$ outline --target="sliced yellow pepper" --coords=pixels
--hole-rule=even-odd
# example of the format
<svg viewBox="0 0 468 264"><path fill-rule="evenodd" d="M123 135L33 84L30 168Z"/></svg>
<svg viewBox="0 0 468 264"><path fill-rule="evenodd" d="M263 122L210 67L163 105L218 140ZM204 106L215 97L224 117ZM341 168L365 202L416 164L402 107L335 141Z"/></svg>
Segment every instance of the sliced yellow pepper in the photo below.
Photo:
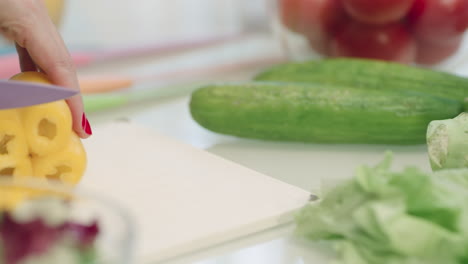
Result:
<svg viewBox="0 0 468 264"><path fill-rule="evenodd" d="M62 148L67 144L72 132L72 124L71 113L67 104L63 100L40 105L36 105L19 109L24 128L25 133L30 152L34 155L43 156L53 152L55 152ZM10 80L32 82L46 84L51 84L46 75L38 72L22 72L10 78Z"/></svg>
<svg viewBox="0 0 468 264"><path fill-rule="evenodd" d="M0 177L8 177L12 176L16 178L19 177L29 177L33 175L33 172L30 159L26 157L21 158L17 157L4 157L0 158Z"/></svg>
<svg viewBox="0 0 468 264"><path fill-rule="evenodd" d="M24 132L20 116L17 110L14 109L10 110L0 110L0 159L7 157L26 158L28 155L28 147L26 143L25 138Z"/></svg>
<svg viewBox="0 0 468 264"><path fill-rule="evenodd" d="M44 197L53 197L65 201L76 199L75 195L71 191L67 186L51 184L51 183L44 179L36 179L32 181L28 178L18 178L13 181L9 181L8 184L0 185L0 210L7 210L16 209L18 205L22 205L25 201L38 199Z"/></svg>
<svg viewBox="0 0 468 264"><path fill-rule="evenodd" d="M59 182L68 185L76 185L84 174L87 162L84 148L80 139L72 130L72 116L67 104L64 100L17 109L0 111L0 177L33 177L39 180ZM46 76L38 72L23 72L12 77L11 80L36 82L50 84Z"/></svg>
<svg viewBox="0 0 468 264"><path fill-rule="evenodd" d="M0 210L11 210L17 207L19 204L27 199L28 193L20 188L13 186L1 186L0 189Z"/></svg>
<svg viewBox="0 0 468 264"><path fill-rule="evenodd" d="M66 146L66 147L58 151L43 157L32 157L32 165L35 176L51 180L55 180L73 185L78 183L85 171L86 165L86 158L85 151L78 136L73 133Z"/></svg>
<svg viewBox="0 0 468 264"><path fill-rule="evenodd" d="M44 156L59 151L67 145L72 133L72 127L71 114L68 105L63 100L55 102L27 107L20 109L21 116L29 150L32 155L39 156Z"/></svg>

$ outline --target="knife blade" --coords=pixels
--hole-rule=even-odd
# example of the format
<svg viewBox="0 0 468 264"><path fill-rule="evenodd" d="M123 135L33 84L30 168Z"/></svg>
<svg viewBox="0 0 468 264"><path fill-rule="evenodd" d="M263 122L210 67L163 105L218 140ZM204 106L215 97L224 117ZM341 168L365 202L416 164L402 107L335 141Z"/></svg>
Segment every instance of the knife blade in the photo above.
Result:
<svg viewBox="0 0 468 264"><path fill-rule="evenodd" d="M7 109L17 108L52 102L68 98L78 94L79 91L59 86L28 82L7 80L0 80L0 110Z"/></svg>

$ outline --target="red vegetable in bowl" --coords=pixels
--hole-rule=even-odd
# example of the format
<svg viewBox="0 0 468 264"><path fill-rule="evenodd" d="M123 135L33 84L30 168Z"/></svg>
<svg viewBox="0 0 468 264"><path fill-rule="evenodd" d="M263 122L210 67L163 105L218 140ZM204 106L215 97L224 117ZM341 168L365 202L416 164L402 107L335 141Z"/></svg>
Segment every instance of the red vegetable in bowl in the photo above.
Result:
<svg viewBox="0 0 468 264"><path fill-rule="evenodd" d="M62 243L61 239L65 237L72 240L66 240L72 242L74 247L85 250L93 245L99 232L99 227L97 221L87 225L70 222L66 222L61 225L55 227L49 226L40 218L35 219L27 222L19 222L12 217L10 213L1 213L0 230L0 243L2 250L4 260L0 258L0 263L11 264L16 264L29 257L34 256L40 256L47 253L57 243Z"/></svg>
<svg viewBox="0 0 468 264"><path fill-rule="evenodd" d="M56 229L49 227L40 219L25 223L20 223L14 220L10 214L6 213L2 215L2 218L0 228L0 240L2 243L5 264L14 264L18 263L25 258L32 255L39 255L49 250L60 236L59 237L60 232Z"/></svg>
<svg viewBox="0 0 468 264"><path fill-rule="evenodd" d="M341 4L341 0L279 0L279 5L280 13L283 23L291 30L300 33L307 33L312 31L311 29L315 28L326 33L330 33L336 24L345 14L344 10Z"/></svg>
<svg viewBox="0 0 468 264"><path fill-rule="evenodd" d="M67 222L59 228L61 232L70 236L80 245L78 246L87 247L92 246L96 239L99 232L99 227L97 221L94 221L88 225L80 224L71 222Z"/></svg>
<svg viewBox="0 0 468 264"><path fill-rule="evenodd" d="M408 17L411 28L417 38L427 42L438 43L456 40L465 32L468 26L468 0L416 0L416 1Z"/></svg>
<svg viewBox="0 0 468 264"><path fill-rule="evenodd" d="M314 50L322 54L327 54L327 48L329 39L339 22L346 18L346 15L342 6L340 0L280 0L280 8L282 20L283 20L285 25L293 31L304 35L309 41Z"/></svg>
<svg viewBox="0 0 468 264"><path fill-rule="evenodd" d="M375 24L383 24L391 22L395 22L401 20L410 10L414 0L342 0L344 6L347 12L356 20L364 23Z"/></svg>
<svg viewBox="0 0 468 264"><path fill-rule="evenodd" d="M279 0L279 10L282 23L292 31L297 32L301 32L300 19L299 20L300 12L300 8L302 0Z"/></svg>
<svg viewBox="0 0 468 264"><path fill-rule="evenodd" d="M427 65L431 65L439 63L451 56L455 54L459 48L461 44L462 38L460 37L457 39L453 39L450 41L439 43L426 42L422 41L418 42L416 62L420 64Z"/></svg>
<svg viewBox="0 0 468 264"><path fill-rule="evenodd" d="M353 21L349 22L351 23L344 24L342 28L333 39L331 45L331 55L335 57L353 57L377 59L388 60L404 63L410 63L414 62L416 54L416 47L414 39L402 23L396 23L377 26L369 25Z"/></svg>
<svg viewBox="0 0 468 264"><path fill-rule="evenodd" d="M436 64L451 56L458 50L462 38L468 26L468 0L278 0L279 4L281 20L287 28L304 36L312 50L322 55L336 57L336 56L369 58L406 63L417 63L429 65Z"/></svg>

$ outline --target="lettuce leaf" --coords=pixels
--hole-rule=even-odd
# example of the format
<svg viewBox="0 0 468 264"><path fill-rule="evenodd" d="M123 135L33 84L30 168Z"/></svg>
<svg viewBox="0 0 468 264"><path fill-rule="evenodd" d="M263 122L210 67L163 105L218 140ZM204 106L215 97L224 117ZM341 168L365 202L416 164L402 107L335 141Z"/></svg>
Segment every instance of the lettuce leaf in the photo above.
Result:
<svg viewBox="0 0 468 264"><path fill-rule="evenodd" d="M468 169L441 170L435 173L426 173L414 168L409 167L399 172L391 171L391 155L387 155L383 162L374 167L363 166L358 168L353 179L346 181L327 192L319 202L307 205L297 215L296 220L297 226L296 233L313 241L332 241L336 246L339 257L337 264L434 264L438 263L451 264L468 264Z"/></svg>
<svg viewBox="0 0 468 264"><path fill-rule="evenodd" d="M463 112L453 119L439 120L435 120L429 123L426 136L427 140L429 159L432 169L435 171L443 169L458 168L468 168L468 112Z"/></svg>

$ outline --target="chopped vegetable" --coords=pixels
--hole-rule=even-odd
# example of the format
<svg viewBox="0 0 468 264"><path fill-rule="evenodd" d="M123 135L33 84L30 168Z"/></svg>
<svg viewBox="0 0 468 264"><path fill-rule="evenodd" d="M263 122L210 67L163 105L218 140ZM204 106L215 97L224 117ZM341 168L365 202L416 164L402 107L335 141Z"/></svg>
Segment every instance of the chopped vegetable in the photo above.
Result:
<svg viewBox="0 0 468 264"><path fill-rule="evenodd" d="M443 170L435 173L426 173L416 168L409 167L400 172L390 171L391 159L389 155L383 162L374 168L363 166L358 169L354 178L343 183L326 193L323 199L317 203L308 205L300 211L297 217L297 234L314 241L331 241L336 247L340 264L441 264L455 264L468 263L468 184L468 169Z"/></svg>
<svg viewBox="0 0 468 264"><path fill-rule="evenodd" d="M75 221L70 218L71 213L69 204L65 202L49 198L44 198L25 202L12 211L0 211L0 263L11 264L48 263L65 263L69 264L76 263L86 263L80 261L80 258L90 258L92 261L95 257L95 244L100 229L96 219L90 223L80 223ZM59 221L53 220L53 225L51 225L51 215L58 214L62 216ZM25 220L24 213L29 214ZM96 263L91 261L89 263Z"/></svg>
<svg viewBox="0 0 468 264"><path fill-rule="evenodd" d="M78 183L85 171L87 161L85 150L80 139L72 130L72 116L67 103L63 100L53 102L14 109L0 110L0 176L5 177L21 178L32 176L44 180L51 180L73 185ZM12 77L11 81L23 81L50 84L45 74L38 72L23 72ZM0 198L0 208L4 199Z"/></svg>
<svg viewBox="0 0 468 264"><path fill-rule="evenodd" d="M449 168L468 168L468 112L464 112L455 118L451 119L436 121L432 121L429 125L427 133L427 138L428 150L431 166L433 170L437 170Z"/></svg>

